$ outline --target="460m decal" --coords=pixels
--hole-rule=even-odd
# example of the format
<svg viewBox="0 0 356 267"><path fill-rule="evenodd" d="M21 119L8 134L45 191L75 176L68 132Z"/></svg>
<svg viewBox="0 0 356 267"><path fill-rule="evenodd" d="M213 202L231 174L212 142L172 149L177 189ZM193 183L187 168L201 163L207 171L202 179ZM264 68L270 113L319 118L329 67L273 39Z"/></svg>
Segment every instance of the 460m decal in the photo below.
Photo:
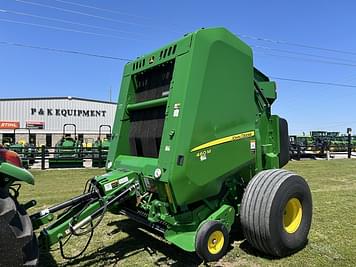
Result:
<svg viewBox="0 0 356 267"><path fill-rule="evenodd" d="M191 152L193 152L210 147L221 144L229 142L236 141L247 138L252 137L255 135L255 131L250 131L242 133L241 133L225 137L214 140L198 146L192 149Z"/></svg>

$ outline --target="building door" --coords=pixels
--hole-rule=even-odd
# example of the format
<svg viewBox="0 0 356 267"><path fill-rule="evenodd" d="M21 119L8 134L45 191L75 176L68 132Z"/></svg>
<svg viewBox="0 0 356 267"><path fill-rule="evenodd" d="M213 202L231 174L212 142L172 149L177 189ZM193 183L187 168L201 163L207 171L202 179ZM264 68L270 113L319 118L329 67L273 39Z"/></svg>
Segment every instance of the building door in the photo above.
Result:
<svg viewBox="0 0 356 267"><path fill-rule="evenodd" d="M32 144L36 146L36 134L30 134L29 137L29 144Z"/></svg>
<svg viewBox="0 0 356 267"><path fill-rule="evenodd" d="M15 134L13 133L3 133L2 136L2 144L11 144L15 143Z"/></svg>
<svg viewBox="0 0 356 267"><path fill-rule="evenodd" d="M52 134L46 134L46 147L52 147Z"/></svg>

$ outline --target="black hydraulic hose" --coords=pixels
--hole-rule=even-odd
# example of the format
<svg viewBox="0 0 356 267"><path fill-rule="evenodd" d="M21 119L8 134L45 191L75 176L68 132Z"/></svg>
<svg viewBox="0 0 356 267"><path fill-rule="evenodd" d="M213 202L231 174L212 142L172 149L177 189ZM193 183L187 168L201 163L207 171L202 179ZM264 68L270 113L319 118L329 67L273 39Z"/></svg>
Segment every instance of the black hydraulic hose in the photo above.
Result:
<svg viewBox="0 0 356 267"><path fill-rule="evenodd" d="M106 201L101 197L99 190L96 184L90 182L90 188L92 184L94 185L94 190L97 194L99 197L99 202L104 209L102 211L100 217L96 223L94 225L92 224L93 220L92 218L90 222L91 223L91 227L88 229L81 232L78 232L73 228L72 223L76 218L78 218L83 211L96 200L92 200L87 203L86 204L79 212L74 215L71 221L69 221L69 229L71 230L71 234L78 236L86 235L88 233L92 231L99 225L102 220L107 209ZM86 219L85 217L84 221ZM83 228L81 227L80 227L81 229Z"/></svg>
<svg viewBox="0 0 356 267"><path fill-rule="evenodd" d="M66 239L66 240L62 242L63 239L64 239L66 238L62 238L60 239L59 240L59 244L60 246L58 248L54 249L49 249L49 251L57 251L61 249L61 247L63 247L68 243L72 236L72 234L71 234L67 236Z"/></svg>
<svg viewBox="0 0 356 267"><path fill-rule="evenodd" d="M65 241L59 238L59 247L61 255L64 259L72 260L82 255L88 247L92 239L95 229L99 224L102 220L107 209L107 207L116 202L121 203L127 199L126 196L138 185L133 184L116 196L107 201L104 200L99 191L99 189L95 183L90 183L89 189L87 190L92 191L80 196L72 199L50 208L45 211L48 212L54 212L64 208L69 207L73 208L73 206L83 203L83 200L89 200L81 210L75 215L74 215L72 220L69 221L70 234ZM80 236L91 233L84 247L81 252L74 256L66 256L64 253L64 247L70 239L74 236ZM102 206L95 211L89 216L85 218L78 223L72 226L74 219L80 217L81 213L90 205L95 201L99 200ZM93 220L100 215L100 218L93 225ZM39 213L35 214L37 216L43 216L40 211ZM85 230L81 232L77 232L78 229L83 229ZM90 223L90 227L85 227L85 226ZM93 184L93 190L91 187Z"/></svg>
<svg viewBox="0 0 356 267"><path fill-rule="evenodd" d="M60 238L59 243L61 255L64 259L71 260L72 260L79 257L85 252L89 245L92 239L94 232L94 228L91 228L90 236L89 237L84 247L81 252L74 256L66 256L64 253L64 249L63 249L65 245L69 240L72 236L71 234L66 241L62 243L61 239Z"/></svg>
<svg viewBox="0 0 356 267"><path fill-rule="evenodd" d="M76 258L82 255L88 247L94 233L94 230L99 224L102 220L108 206L115 202L119 202L120 203L125 200L125 196L133 189L137 186L134 184L122 192L117 196L106 202L104 200L104 204L90 216L87 217L75 225L73 226L69 221L69 228L71 233L66 241L62 242L61 238L59 241L61 256L65 259L71 260ZM86 234L91 233L84 247L81 252L74 256L66 256L64 253L64 246L74 234L76 236L81 236ZM87 223L91 223L89 229L79 233L78 234L77 229L84 227ZM83 210L93 202L91 199L81 211L73 217L79 217ZM99 195L98 189L96 185L94 185L94 189L97 194L100 198L99 201L103 201L103 198ZM93 220L100 214L99 220L93 225Z"/></svg>
<svg viewBox="0 0 356 267"><path fill-rule="evenodd" d="M83 191L83 195L85 193L87 193L91 191L91 185L92 183L91 182L96 178L94 177L89 179L86 181L86 183Z"/></svg>
<svg viewBox="0 0 356 267"><path fill-rule="evenodd" d="M69 229L71 230L71 234L68 237L63 243L61 239L59 239L59 247L62 258L69 260L72 260L79 257L85 252L89 245L92 239L94 232L94 230L99 224L102 220L106 211L106 205L105 201L103 201L98 189L96 185L94 185L94 191L90 192L92 190L91 185L93 184L88 182L93 180L94 179L89 179L86 184L85 186L84 193L87 189L88 184L89 184L88 193L86 194L94 193L99 197L99 201L104 203L105 209L103 210L101 215L98 221L93 225L93 220L90 221L90 226L88 230L85 230L79 233L74 230L71 224L71 221L69 221ZM82 236L88 234L86 233L90 233L90 235L84 247L81 251L81 252L74 256L66 256L64 253L64 247L69 240L74 236ZM85 206L74 216L72 217L74 218L78 217L89 205L93 203L97 199L92 199L88 202L87 202Z"/></svg>
<svg viewBox="0 0 356 267"><path fill-rule="evenodd" d="M101 221L104 215L107 208L107 207L116 202L122 203L125 199L124 197L134 188L137 186L135 185L130 186L130 187L123 191L118 195L114 197L94 212L89 216L74 225L72 225L72 220L69 224L70 229L72 234L77 235L83 235L87 233L92 229L96 228L97 226ZM77 232L78 229L81 228L90 222L91 223L99 215L101 216L100 217L99 221L95 223L95 225L88 230L80 233ZM82 209L82 211L78 213L75 217L79 217L79 216L84 209Z"/></svg>
<svg viewBox="0 0 356 267"><path fill-rule="evenodd" d="M91 202L89 202L81 211L77 213L69 223L69 228L71 232L72 235L77 236L82 236L87 234L90 232L94 231L94 230L101 222L106 212L107 208L107 205L104 201L104 204L100 207L103 207L99 219L93 225L93 220L96 218L90 218L90 221L89 219L91 226L87 229L85 229L85 223L82 227L76 228L72 225L72 223L74 220L74 219L79 217L83 210L85 210L89 205L93 203L93 201ZM80 228L81 229L83 229L83 231L79 232L76 230ZM102 201L100 200L99 200L100 202ZM86 219L85 217L84 221ZM84 226L84 230L83 228Z"/></svg>
<svg viewBox="0 0 356 267"><path fill-rule="evenodd" d="M13 198L17 200L17 199L19 195L19 191L21 187L21 184L12 184L9 188L9 190L13 191L14 195L13 194ZM16 189L14 188L16 185L17 187Z"/></svg>

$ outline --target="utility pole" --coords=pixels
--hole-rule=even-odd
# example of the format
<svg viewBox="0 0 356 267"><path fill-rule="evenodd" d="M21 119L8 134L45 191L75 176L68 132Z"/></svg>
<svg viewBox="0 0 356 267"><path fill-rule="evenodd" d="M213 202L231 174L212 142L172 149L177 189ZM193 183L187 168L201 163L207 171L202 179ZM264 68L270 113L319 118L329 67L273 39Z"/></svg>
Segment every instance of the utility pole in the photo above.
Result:
<svg viewBox="0 0 356 267"><path fill-rule="evenodd" d="M352 146L352 138L351 133L352 135L352 130L351 128L347 128L348 140L348 156L349 160L351 158Z"/></svg>

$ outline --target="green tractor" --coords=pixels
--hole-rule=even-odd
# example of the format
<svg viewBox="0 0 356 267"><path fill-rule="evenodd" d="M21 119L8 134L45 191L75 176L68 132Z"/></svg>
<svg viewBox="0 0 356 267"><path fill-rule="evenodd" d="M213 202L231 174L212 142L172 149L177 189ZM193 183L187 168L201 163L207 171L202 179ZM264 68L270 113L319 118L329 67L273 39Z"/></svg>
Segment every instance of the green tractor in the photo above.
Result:
<svg viewBox="0 0 356 267"><path fill-rule="evenodd" d="M55 146L55 152L54 157L49 159L49 168L78 168L83 166L84 161L82 155L82 147L81 143L78 139L76 132L76 124L63 124L63 136ZM68 126L72 126L74 130L74 137L67 133L66 130Z"/></svg>
<svg viewBox="0 0 356 267"><path fill-rule="evenodd" d="M29 168L29 166L34 164L36 156L36 152L37 153L35 144L32 143L30 139L30 129L28 128L18 128L14 129L14 134L15 142L8 145L8 149L13 151L20 155L23 167L27 169ZM26 140L21 140L17 141L16 136L16 132L19 130L24 130L28 133L25 134L28 135L29 142L26 142Z"/></svg>
<svg viewBox="0 0 356 267"><path fill-rule="evenodd" d="M18 199L19 194L20 182L23 182L34 185L34 178L30 172L23 168L21 159L16 152L0 147L0 238L0 266L34 266L38 264L39 251L36 237L34 234L31 219L25 210L36 204L33 200L25 204L19 204Z"/></svg>
<svg viewBox="0 0 356 267"><path fill-rule="evenodd" d="M313 149L313 138L310 136L306 136L302 135L304 136L297 136L297 143L298 143L302 146L303 146L306 151L312 151Z"/></svg>
<svg viewBox="0 0 356 267"><path fill-rule="evenodd" d="M299 160L302 158L310 158L315 159L314 142L312 137L303 135L304 136L293 135L289 136L290 140L289 146L290 148L290 158Z"/></svg>
<svg viewBox="0 0 356 267"><path fill-rule="evenodd" d="M63 253L66 239L80 235L87 234L91 235L106 213L122 214L149 227L162 235L167 241L187 252L195 252L204 262L217 261L227 253L232 228L238 224L246 239L255 249L273 257L284 257L301 249L306 245L312 217L312 197L307 183L301 176L281 168L289 161L288 128L287 121L271 113L271 107L276 98L276 84L253 66L253 57L251 48L224 28L200 29L187 35L179 40L126 64L124 71L113 129L113 136L106 165L107 173L90 179L83 194L31 215L32 224L35 229L43 227L38 237L40 246L47 250L57 243ZM4 192L7 192L17 174L9 171L3 175ZM6 253L7 257L0 257L0 263L16 254L9 248ZM25 180L28 174L18 170L18 180ZM2 244L8 247L6 240Z"/></svg>
<svg viewBox="0 0 356 267"><path fill-rule="evenodd" d="M99 135L97 140L95 141L94 146L92 151L93 155L92 160L92 167L97 167L101 168L106 166L105 165L107 158L108 152L110 147L111 139L111 126L109 125L100 125L99 128ZM104 127L108 128L110 134L106 134L106 137L102 137L102 128L105 128Z"/></svg>
<svg viewBox="0 0 356 267"><path fill-rule="evenodd" d="M330 141L330 146L329 144L330 150L330 151L335 152L346 152L348 148L348 137L346 136L341 135L339 136L333 137Z"/></svg>
<svg viewBox="0 0 356 267"><path fill-rule="evenodd" d="M355 152L356 152L356 136L352 136L352 142L351 140L352 144L352 151Z"/></svg>

